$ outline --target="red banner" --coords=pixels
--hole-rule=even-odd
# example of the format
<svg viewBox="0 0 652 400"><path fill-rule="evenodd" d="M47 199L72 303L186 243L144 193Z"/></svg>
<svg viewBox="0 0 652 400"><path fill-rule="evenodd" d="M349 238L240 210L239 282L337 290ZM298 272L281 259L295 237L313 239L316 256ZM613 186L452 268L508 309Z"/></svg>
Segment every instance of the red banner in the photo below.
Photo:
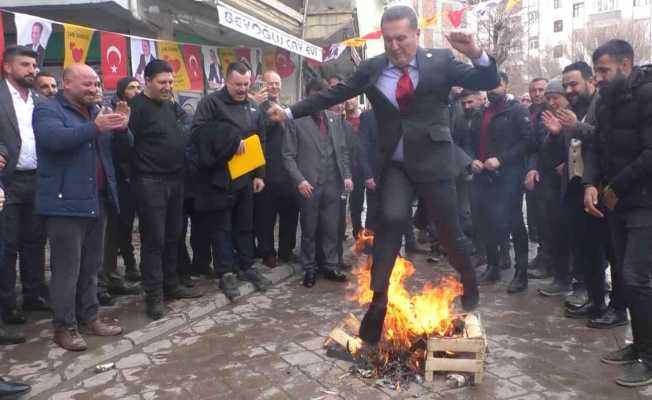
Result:
<svg viewBox="0 0 652 400"><path fill-rule="evenodd" d="M190 90L195 91L204 91L204 75L203 66L201 62L201 48L198 46L183 44L181 48L190 82Z"/></svg>
<svg viewBox="0 0 652 400"><path fill-rule="evenodd" d="M5 47L4 31L3 16L1 12L0 15L0 67L2 64L2 54L4 53Z"/></svg>
<svg viewBox="0 0 652 400"><path fill-rule="evenodd" d="M122 78L128 76L128 65L129 59L127 49L126 37L119 34L108 32L101 32L100 43L101 41L101 68L103 76L103 82L105 90L115 90L117 86L117 82Z"/></svg>
<svg viewBox="0 0 652 400"><path fill-rule="evenodd" d="M235 52L237 57L237 61L245 61L251 65L251 49L249 48L235 48Z"/></svg>

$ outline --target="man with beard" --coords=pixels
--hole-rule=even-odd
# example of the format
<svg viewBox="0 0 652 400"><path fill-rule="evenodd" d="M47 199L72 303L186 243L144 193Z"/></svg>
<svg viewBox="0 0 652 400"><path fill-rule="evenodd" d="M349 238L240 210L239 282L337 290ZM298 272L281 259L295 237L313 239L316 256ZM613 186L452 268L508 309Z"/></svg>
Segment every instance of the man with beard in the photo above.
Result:
<svg viewBox="0 0 652 400"><path fill-rule="evenodd" d="M451 133L454 142L470 156L473 154L471 148L472 128L477 125L477 120L482 117L482 111L484 104L484 98L480 92L464 89L460 95L460 101L463 111L453 123L453 129ZM473 238L474 247L473 264L476 266L481 265L486 263L486 257L484 245L482 244L479 236L476 232L478 227L474 225L472 216L479 211L473 211L470 190L471 183L467 172L460 175L456 181L461 227L466 235Z"/></svg>
<svg viewBox="0 0 652 400"><path fill-rule="evenodd" d="M295 188L285 167L282 152L284 138L286 131L286 124L273 122L266 120L266 142L265 155L266 159L265 178L266 184L264 189L259 193L255 195L255 216L254 220L259 254L262 258L265 265L271 268L275 267L279 261L288 262L292 260L296 243L296 234L299 215L299 207L295 193ZM282 83L280 76L275 71L266 71L263 77L266 88L266 99L259 105L264 113L274 104L280 104L280 98ZM275 248L274 237L277 215L279 219L279 235L278 252Z"/></svg>
<svg viewBox="0 0 652 400"><path fill-rule="evenodd" d="M607 222L603 219L593 217L583 211L583 187L581 183L584 169L582 155L583 142L593 134L596 121L595 107L599 98L591 67L584 62L577 62L566 67L563 72L563 82L572 112L563 109L557 114L564 134L566 160L562 185L567 218L570 223L573 251L577 272L586 283L587 298L581 302L566 301L566 315L570 317L583 318L591 318L586 325L593 328L608 328L627 324L626 309L623 290L622 271L616 265ZM611 279L612 287L609 306L605 312L605 270L608 259L611 266Z"/></svg>
<svg viewBox="0 0 652 400"><path fill-rule="evenodd" d="M109 219L107 225L107 232L104 262L104 270L109 279L114 275L118 287L108 288L112 295L127 294L120 287L121 277L115 275L116 271L118 250L123 259L125 267L125 279L133 282L140 281L141 277L134 255L134 248L132 244L133 226L136 213L135 200L130 181L130 166L129 153L125 154L118 146L114 146L113 151L120 208L120 214ZM116 95L111 101L114 108L120 100L128 103L141 92L140 82L134 77L124 77L117 82Z"/></svg>
<svg viewBox="0 0 652 400"><path fill-rule="evenodd" d="M525 179L525 186L528 191L536 190L541 214L547 217L541 220L539 226L539 238L544 247L550 251L554 268L554 278L552 283L539 289L539 293L545 296L555 296L570 293L570 248L568 244L568 227L563 213L561 201L564 178L565 156L564 138L556 135L558 126L555 114L569 107L569 103L565 96L565 91L560 80L551 80L545 90L547 110L542 113L541 120L534 135L536 150L531 156L529 162L529 170Z"/></svg>
<svg viewBox="0 0 652 400"><path fill-rule="evenodd" d="M184 177L186 157L186 140L177 123L176 107L172 101L173 69L166 61L154 59L144 69L145 89L131 100L131 115L129 127L134 136L134 145L131 154L131 177L132 189L136 195L136 206L141 228L142 256L141 270L143 287L145 291L146 313L152 320L160 319L164 313L163 299L195 298L202 296L198 291L181 286L177 272L178 254L178 244L181 239L183 225Z"/></svg>
<svg viewBox="0 0 652 400"><path fill-rule="evenodd" d="M600 99L596 106L597 121L594 135L590 139L586 148L584 176L585 190L584 204L586 211L592 215L603 218L606 213L598 207L605 206L615 252L615 267L622 270L625 302L630 311L633 343L617 351L605 355L600 359L607 364L625 365L624 374L615 381L622 386L639 386L652 384L652 286L650 281L652 230L652 66L634 66L634 50L630 44L622 40L610 40L596 49L592 56L596 80L600 89Z"/></svg>
<svg viewBox="0 0 652 400"><path fill-rule="evenodd" d="M388 303L387 293L390 275L401 246L401 238L409 222L409 213L415 193L423 199L427 210L428 219L440 228L441 240L453 266L460 273L465 292L462 298L463 307L469 311L477 306L479 298L474 271L469 258L467 241L459 226L454 179L457 173L449 124L448 95L451 86L456 85L478 90L487 90L496 86L499 82L495 62L474 42L473 35L461 32L452 32L446 36L453 47L474 61L475 67L456 61L450 49L425 49L418 46L420 33L416 12L410 6L396 5L385 9L380 23L385 47L385 53L365 61L348 80L307 98L285 110L275 106L267 112L277 121L307 116L365 92L373 106L379 129L378 166L381 229L377 232L374 243L371 287L374 293L370 307L361 323L360 336L366 343L377 344L380 340Z"/></svg>
<svg viewBox="0 0 652 400"><path fill-rule="evenodd" d="M542 202L537 202L537 190L529 191L526 191L527 219L527 224L530 241L539 243L536 256L532 261L530 269L528 273L528 277L534 279L542 279L552 277L552 263L550 255L544 245L540 242L538 228L542 219ZM538 77L530 81L528 91L532 105L528 109L530 113L530 117L534 132L541 124L541 115L546 106L546 101L544 93L549 79ZM532 151L538 150L533 148Z"/></svg>
<svg viewBox="0 0 652 400"><path fill-rule="evenodd" d="M474 221L481 227L481 237L485 245L488 264L486 269L479 279L479 283L492 283L500 281L499 245L510 233L513 237L515 254L515 275L508 288L508 293L522 292L527 288L528 240L522 214L523 180L526 155L532 134L532 127L528 111L516 100L507 100L508 76L501 71L501 84L487 93L490 105L483 110L482 118L478 119L472 131L471 147L473 161L471 167L474 177L472 186L474 207L478 212L474 217Z"/></svg>
<svg viewBox="0 0 652 400"><path fill-rule="evenodd" d="M96 105L99 79L94 70L85 64L72 64L63 71L64 88L54 99L40 104L35 108L33 121L39 159L38 178L35 206L38 213L47 217L47 233L50 244L52 273L50 292L54 311L54 342L68 351L84 351L88 346L79 332L97 336L115 336L123 332L121 327L103 322L98 316L97 275L102 264L103 247L108 207L118 207L117 194L111 150L113 140L128 148L132 142L127 129L129 110L125 102L114 112L98 112Z"/></svg>
<svg viewBox="0 0 652 400"><path fill-rule="evenodd" d="M35 213L34 206L35 192L37 188L37 156L32 117L34 107L42 100L32 91L37 65L37 54L27 47L10 46L4 51L3 68L5 78L0 84L0 110L2 114L0 134L0 171L3 176L7 200L3 216L5 227L5 256L0 262L5 268L0 268L0 304L3 322L14 324L22 324L26 322L26 317L18 306L15 288L17 260L20 264L23 298L23 311L51 311L48 304L45 277L45 228L43 218Z"/></svg>

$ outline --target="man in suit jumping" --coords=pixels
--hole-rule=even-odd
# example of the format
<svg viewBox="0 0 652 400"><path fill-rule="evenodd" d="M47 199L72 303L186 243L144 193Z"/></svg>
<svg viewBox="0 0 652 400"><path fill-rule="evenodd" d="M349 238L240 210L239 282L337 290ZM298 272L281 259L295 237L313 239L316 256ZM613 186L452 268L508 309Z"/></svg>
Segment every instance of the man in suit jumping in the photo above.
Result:
<svg viewBox="0 0 652 400"><path fill-rule="evenodd" d="M348 80L297 103L288 109L273 107L268 112L271 118L278 121L306 116L363 93L369 98L374 108L379 127L378 159L379 167L380 228L374 244L371 288L374 292L372 303L361 324L360 337L369 344L375 344L380 340L387 307L387 290L392 269L401 245L401 236L409 222L409 209L415 194L424 199L429 219L436 223L441 235L441 239L452 264L460 274L465 292L461 302L466 310L476 308L479 298L474 272L469 258L468 245L459 225L456 201L455 177L457 173L449 122L448 97L451 86L455 85L477 90L491 90L500 83L495 62L477 46L471 33L454 32L446 35L451 46L472 60L475 67L457 61L449 49L425 49L418 47L419 30L416 14L412 8L398 5L386 9L380 21L386 53L365 61Z"/></svg>

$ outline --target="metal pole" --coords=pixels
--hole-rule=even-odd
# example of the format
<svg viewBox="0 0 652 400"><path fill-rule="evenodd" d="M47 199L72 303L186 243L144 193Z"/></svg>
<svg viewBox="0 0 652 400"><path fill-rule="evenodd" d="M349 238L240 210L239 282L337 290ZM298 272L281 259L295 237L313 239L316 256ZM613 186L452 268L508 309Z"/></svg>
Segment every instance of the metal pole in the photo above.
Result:
<svg viewBox="0 0 652 400"><path fill-rule="evenodd" d="M303 56L299 56L299 80L297 86L297 101L301 99L303 91L303 69L304 67ZM305 37L306 24L309 0L304 0L303 4L304 8L303 13L303 18L301 30L301 39L304 39Z"/></svg>

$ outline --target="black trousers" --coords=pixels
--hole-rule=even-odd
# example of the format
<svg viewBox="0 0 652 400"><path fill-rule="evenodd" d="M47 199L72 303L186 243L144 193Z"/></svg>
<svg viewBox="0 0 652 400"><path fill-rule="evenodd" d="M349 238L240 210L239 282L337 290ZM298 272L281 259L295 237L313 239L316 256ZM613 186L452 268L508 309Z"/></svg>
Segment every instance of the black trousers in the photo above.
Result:
<svg viewBox="0 0 652 400"><path fill-rule="evenodd" d="M253 188L251 184L246 184L245 186L228 194L228 204L227 208L205 213L210 223L210 241L214 259L214 270L220 276L226 273L235 273L250 268L254 263L254 224L253 220L254 206L254 199Z"/></svg>
<svg viewBox="0 0 652 400"><path fill-rule="evenodd" d="M570 234L569 217L563 205L561 190L561 176L554 171L541 174L540 182L536 189L537 204L540 208L540 215L545 215L545 219L538 220L538 232L540 241L551 256L554 268L554 279L558 282L570 283L571 280L570 255L571 250L569 232Z"/></svg>
<svg viewBox="0 0 652 400"><path fill-rule="evenodd" d="M475 273L469 258L470 246L459 225L456 188L453 180L422 183L412 181L404 169L402 163L392 162L385 169L379 190L380 204L379 225L374 242L371 289L376 292L386 292L394 264L402 243L402 237L411 223L410 217L413 200L417 195L425 204L427 217L437 226L440 240L452 265L461 274L461 280L465 287L476 286Z"/></svg>
<svg viewBox="0 0 652 400"><path fill-rule="evenodd" d="M119 241L120 230L119 215L116 209L110 208L107 212L107 223L104 248L103 266L98 277L98 287L106 289L117 287L124 286L124 279L120 274L117 267L117 260L118 250L120 246Z"/></svg>
<svg viewBox="0 0 652 400"><path fill-rule="evenodd" d="M133 178L132 185L134 193L139 193L136 197L139 220L139 224L141 228L142 280L143 287L147 296L156 297L162 296L164 290L169 291L175 290L178 286L177 266L178 258L178 244L181 239L184 192L183 176L145 176L141 175Z"/></svg>
<svg viewBox="0 0 652 400"><path fill-rule="evenodd" d="M203 215L195 210L194 202L194 198L185 198L184 203L183 226L181 239L179 242L178 266L177 271L178 275L189 275L194 272L199 273L209 270L212 261L210 235L210 221ZM191 259L188 249L186 241L189 223L190 220L190 244L193 254Z"/></svg>
<svg viewBox="0 0 652 400"><path fill-rule="evenodd" d="M626 306L629 308L630 313L634 347L637 351L639 358L652 365L652 304L652 251L650 247L652 240L652 209L640 209L618 210L610 214L609 220L615 252L616 264L622 272Z"/></svg>
<svg viewBox="0 0 652 400"><path fill-rule="evenodd" d="M119 252L122 257L127 268L136 268L136 262L134 254L134 248L132 243L133 237L133 228L136 215L136 202L130 181L122 177L118 177L117 184L119 199L120 213L118 216L118 230L117 243Z"/></svg>
<svg viewBox="0 0 652 400"><path fill-rule="evenodd" d="M88 322L97 319L99 306L97 296L97 281L98 273L102 266L104 238L106 226L106 199L101 199L97 218L75 217L57 217L53 216L47 218L47 235L50 242L51 254L51 267L52 273L50 285L50 294L52 306L54 313L53 323L56 328L75 328L78 322Z"/></svg>
<svg viewBox="0 0 652 400"><path fill-rule="evenodd" d="M23 172L17 170L10 180L6 182L6 204L3 214L5 230L4 240L5 244L5 256L0 265L0 306L15 307L17 303L17 297L15 289L17 276L17 260L19 260L23 293L24 298L43 296L47 296L47 288L45 282L45 248L46 236L45 221L43 217L35 214L34 209L34 195L36 187L36 176L35 171Z"/></svg>
<svg viewBox="0 0 652 400"><path fill-rule="evenodd" d="M258 254L263 258L277 255L283 259L288 259L293 252L296 245L296 237L299 214L299 207L296 195L296 189L290 184L283 184L268 182L263 191L254 195L255 203L254 220ZM277 217L279 229L278 252L276 249L274 236Z"/></svg>
<svg viewBox="0 0 652 400"><path fill-rule="evenodd" d="M511 233L513 241L517 268L527 268L528 258L528 240L522 212L523 196L522 174L518 171L509 171L498 176L491 174L482 174L474 176L472 186L473 218L481 240L485 245L487 260L490 265L499 265L499 246L504 243Z"/></svg>
<svg viewBox="0 0 652 400"><path fill-rule="evenodd" d="M574 264L577 268L577 273L585 283L589 299L598 305L604 303L605 287L605 272L608 262L611 266L611 273L612 291L610 295L610 306L621 311L626 310L623 288L622 272L615 259L613 244L608 222L606 219L594 217L585 212L583 203L584 189L579 181L569 183L567 192L564 201L566 212L566 219L569 223L572 253L574 258Z"/></svg>
<svg viewBox="0 0 652 400"><path fill-rule="evenodd" d="M373 190L366 189L366 211L365 228L376 232L378 223L378 217L380 208L378 190L379 189Z"/></svg>
<svg viewBox="0 0 652 400"><path fill-rule="evenodd" d="M536 190L532 191L527 191L525 194L527 209L527 227L529 235L529 238L534 238L538 239L539 235L539 231L540 221L544 218L540 217L541 208L538 203L539 203L538 194Z"/></svg>

